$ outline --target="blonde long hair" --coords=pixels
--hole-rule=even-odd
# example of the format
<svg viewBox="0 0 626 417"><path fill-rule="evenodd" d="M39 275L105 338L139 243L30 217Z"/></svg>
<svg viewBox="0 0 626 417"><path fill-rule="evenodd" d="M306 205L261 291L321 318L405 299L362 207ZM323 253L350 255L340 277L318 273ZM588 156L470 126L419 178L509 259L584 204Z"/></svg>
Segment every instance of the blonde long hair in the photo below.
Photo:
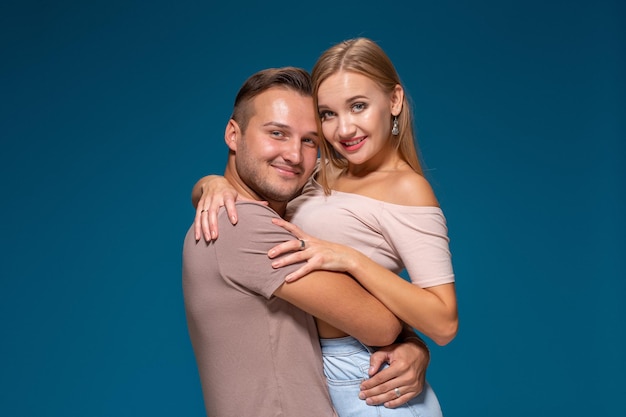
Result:
<svg viewBox="0 0 626 417"><path fill-rule="evenodd" d="M318 105L317 94L322 82L332 75L340 71L354 72L366 76L375 82L386 92L391 94L396 86L402 84L395 68L387 55L378 44L368 38L353 38L339 43L326 50L317 61L312 71L313 93L316 109ZM408 95L405 89L401 114L397 115L400 133L396 136L391 135L390 140L395 141L395 149L399 151L400 156L416 173L423 174L414 131L412 110L409 101ZM320 152L320 170L318 178L326 193L330 192L329 180L326 166L328 162L338 168L343 168L347 167L347 161L338 154L327 141L323 139ZM321 122L318 116L318 129L321 134ZM390 113L389 124L393 123L393 117Z"/></svg>

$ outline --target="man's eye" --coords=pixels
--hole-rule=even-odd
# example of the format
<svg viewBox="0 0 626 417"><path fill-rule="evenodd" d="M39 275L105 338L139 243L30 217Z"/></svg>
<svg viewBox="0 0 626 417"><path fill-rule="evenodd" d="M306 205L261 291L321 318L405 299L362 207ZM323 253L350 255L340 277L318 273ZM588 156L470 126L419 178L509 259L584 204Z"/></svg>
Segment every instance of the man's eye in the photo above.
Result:
<svg viewBox="0 0 626 417"><path fill-rule="evenodd" d="M317 141L311 138L303 138L302 141L304 143L311 146L317 146Z"/></svg>

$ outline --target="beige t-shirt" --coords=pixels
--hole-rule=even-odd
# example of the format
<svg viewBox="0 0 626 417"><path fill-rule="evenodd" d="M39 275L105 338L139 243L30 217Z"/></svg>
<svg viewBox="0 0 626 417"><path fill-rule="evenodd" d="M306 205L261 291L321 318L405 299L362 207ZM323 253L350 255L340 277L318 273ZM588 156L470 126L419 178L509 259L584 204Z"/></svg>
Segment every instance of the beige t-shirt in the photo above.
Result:
<svg viewBox="0 0 626 417"><path fill-rule="evenodd" d="M206 410L208 416L283 416L314 417L335 416L323 374L321 354L316 327L312 317L290 304L271 295L283 282L286 275L300 266L296 265L279 269L273 269L266 252L272 247L294 237L283 229L272 224L271 218L279 216L268 207L250 202L239 202L237 206L239 221L235 227L230 224L224 211L219 214L219 239L208 244L202 239L196 244L192 228L188 231L183 248L183 291L189 331L199 370Z"/></svg>
<svg viewBox="0 0 626 417"><path fill-rule="evenodd" d="M392 204L360 195L335 191L326 196L321 185L312 179L305 186L301 195L288 204L286 218L314 237L352 247L358 250L379 264L392 271L399 273L406 268L412 282L423 288L454 282L455 278L452 265L447 232L446 220L440 207L422 206L408 206Z"/></svg>

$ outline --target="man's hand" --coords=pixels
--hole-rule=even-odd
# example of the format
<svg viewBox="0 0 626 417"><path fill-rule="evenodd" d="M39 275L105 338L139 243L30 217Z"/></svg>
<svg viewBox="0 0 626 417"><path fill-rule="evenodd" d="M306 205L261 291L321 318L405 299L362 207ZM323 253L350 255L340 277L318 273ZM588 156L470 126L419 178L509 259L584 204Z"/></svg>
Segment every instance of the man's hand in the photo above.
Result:
<svg viewBox="0 0 626 417"><path fill-rule="evenodd" d="M420 338L412 337L405 342L381 348L371 355L370 366L370 378L362 383L359 398L364 399L368 405L383 405L388 408L395 408L405 403L420 394L425 384L426 371L430 358L430 354L424 342ZM388 363L389 367L379 371L384 363Z"/></svg>

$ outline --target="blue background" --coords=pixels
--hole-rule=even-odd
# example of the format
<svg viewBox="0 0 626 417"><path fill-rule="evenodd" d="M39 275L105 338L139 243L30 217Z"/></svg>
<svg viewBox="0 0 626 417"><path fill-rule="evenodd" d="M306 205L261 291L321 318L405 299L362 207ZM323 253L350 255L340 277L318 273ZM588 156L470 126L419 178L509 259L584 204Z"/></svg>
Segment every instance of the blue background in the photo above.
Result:
<svg viewBox="0 0 626 417"><path fill-rule="evenodd" d="M203 408L199 382L185 323L180 278L182 239L194 216L189 193L197 177L222 170L227 152L221 138L237 89L249 74L266 67L294 65L310 69L321 51L340 40L361 35L374 39L389 53L415 103L418 134L430 180L447 215L457 278L461 326L457 338L446 347L433 346L429 378L440 398L446 416L626 415L625 230L626 7L620 1L405 1L311 2L235 2L45 1L3 1L0 11L1 224L0 303L0 414L6 416L202 416Z"/></svg>

